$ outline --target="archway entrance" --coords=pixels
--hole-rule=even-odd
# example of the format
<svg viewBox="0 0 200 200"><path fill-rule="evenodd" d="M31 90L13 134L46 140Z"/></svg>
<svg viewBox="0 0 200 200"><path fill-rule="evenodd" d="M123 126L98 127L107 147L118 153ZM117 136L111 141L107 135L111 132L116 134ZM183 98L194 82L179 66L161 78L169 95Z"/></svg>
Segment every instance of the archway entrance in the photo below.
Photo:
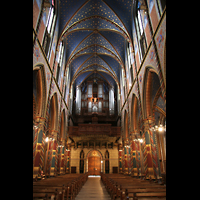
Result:
<svg viewBox="0 0 200 200"><path fill-rule="evenodd" d="M101 169L101 157L99 153L99 152L94 150L94 151L91 152L88 156L88 175L100 175Z"/></svg>

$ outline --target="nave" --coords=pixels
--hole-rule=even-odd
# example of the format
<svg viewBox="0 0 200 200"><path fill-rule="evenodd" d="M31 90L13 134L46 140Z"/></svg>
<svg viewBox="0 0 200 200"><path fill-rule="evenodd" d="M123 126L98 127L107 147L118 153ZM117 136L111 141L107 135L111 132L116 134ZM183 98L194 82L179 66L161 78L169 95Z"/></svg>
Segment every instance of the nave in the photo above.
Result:
<svg viewBox="0 0 200 200"><path fill-rule="evenodd" d="M93 174L108 173L119 173L131 176L145 176L160 180L166 178L166 0L33 0L33 178L41 179L43 175L54 177L61 175L73 173L79 174L88 172Z"/></svg>
<svg viewBox="0 0 200 200"><path fill-rule="evenodd" d="M104 185L103 184L101 180L101 176L88 176L88 179L84 186L83 186L81 190L75 199L76 200L97 200L95 199L102 200L111 200L110 196L106 190Z"/></svg>

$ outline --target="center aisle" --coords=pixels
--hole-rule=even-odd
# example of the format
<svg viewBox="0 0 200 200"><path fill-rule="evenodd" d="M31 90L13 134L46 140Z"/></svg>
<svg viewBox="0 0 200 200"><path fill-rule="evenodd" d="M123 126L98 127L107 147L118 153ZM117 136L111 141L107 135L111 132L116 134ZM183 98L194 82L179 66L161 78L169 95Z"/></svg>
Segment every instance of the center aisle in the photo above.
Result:
<svg viewBox="0 0 200 200"><path fill-rule="evenodd" d="M88 176L88 179L76 197L75 200L107 200L111 200L111 198L107 191L106 190L104 185L101 181L101 177L99 176Z"/></svg>

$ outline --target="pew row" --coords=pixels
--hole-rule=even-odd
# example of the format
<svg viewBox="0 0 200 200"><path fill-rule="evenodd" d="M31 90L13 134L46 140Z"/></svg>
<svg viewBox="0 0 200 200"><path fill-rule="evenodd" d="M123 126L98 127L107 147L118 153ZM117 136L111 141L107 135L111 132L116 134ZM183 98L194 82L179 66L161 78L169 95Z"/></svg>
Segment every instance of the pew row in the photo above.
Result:
<svg viewBox="0 0 200 200"><path fill-rule="evenodd" d="M112 200L128 200L126 199L133 200L148 200L157 199L162 200L166 199L166 185L158 184L158 182L153 182L149 180L144 180L125 175L121 174L101 174L101 179L104 184L106 189L110 195Z"/></svg>
<svg viewBox="0 0 200 200"><path fill-rule="evenodd" d="M76 196L79 192L83 185L84 185L88 178L88 174L87 173L85 174L68 174L55 177L42 180L35 182L33 182L33 199L44 199L67 200L74 200Z"/></svg>

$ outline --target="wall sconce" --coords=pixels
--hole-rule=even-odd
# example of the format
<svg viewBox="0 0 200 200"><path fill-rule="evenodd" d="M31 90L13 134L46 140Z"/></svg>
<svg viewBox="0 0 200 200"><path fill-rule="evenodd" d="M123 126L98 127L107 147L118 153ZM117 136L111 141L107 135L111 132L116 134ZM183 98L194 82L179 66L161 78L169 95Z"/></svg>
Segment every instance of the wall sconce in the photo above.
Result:
<svg viewBox="0 0 200 200"><path fill-rule="evenodd" d="M34 129L38 129L38 126L34 125L33 127Z"/></svg>
<svg viewBox="0 0 200 200"><path fill-rule="evenodd" d="M138 139L140 143L143 143L143 139L141 138L142 139Z"/></svg>
<svg viewBox="0 0 200 200"><path fill-rule="evenodd" d="M54 141L55 139L47 137L46 136L45 142L48 143L50 141Z"/></svg>
<svg viewBox="0 0 200 200"><path fill-rule="evenodd" d="M166 131L166 124L164 127L161 123L158 127L158 125L156 125L150 128L151 131L157 131L161 132Z"/></svg>
<svg viewBox="0 0 200 200"><path fill-rule="evenodd" d="M46 136L45 142L47 143L49 140L48 136L47 138Z"/></svg>
<svg viewBox="0 0 200 200"><path fill-rule="evenodd" d="M68 149L66 149L66 151L71 151Z"/></svg>
<svg viewBox="0 0 200 200"><path fill-rule="evenodd" d="M139 133L137 133L139 132L135 133L135 139L132 140L134 141L140 141L138 142L143 143L142 135L142 131L140 129Z"/></svg>
<svg viewBox="0 0 200 200"><path fill-rule="evenodd" d="M143 143L143 139L141 138L137 138L139 139L135 139L132 141L140 141L138 142Z"/></svg>

